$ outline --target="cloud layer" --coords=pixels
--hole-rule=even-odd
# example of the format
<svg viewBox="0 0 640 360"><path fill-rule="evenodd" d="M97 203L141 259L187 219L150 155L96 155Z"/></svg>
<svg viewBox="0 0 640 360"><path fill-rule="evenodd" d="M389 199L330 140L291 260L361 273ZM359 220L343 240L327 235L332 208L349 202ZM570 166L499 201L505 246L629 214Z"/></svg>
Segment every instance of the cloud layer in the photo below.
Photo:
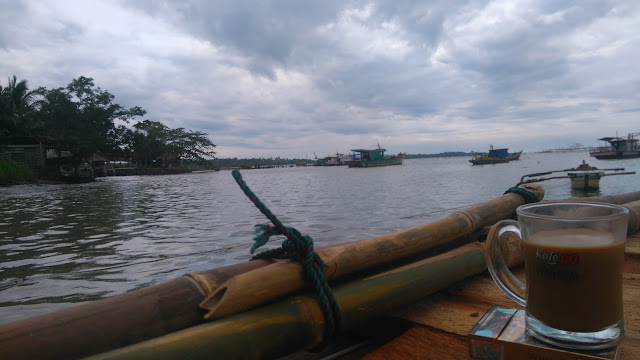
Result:
<svg viewBox="0 0 640 360"><path fill-rule="evenodd" d="M92 77L97 85L113 93L121 106L140 106L148 111L147 118L173 126L207 132L217 147L219 157L313 157L380 144L391 152L434 153L445 151L487 150L489 144L532 151L581 143L595 146L599 137L640 131L640 73L637 65L640 52L640 2L472 1L246 1L23 1L0 0L3 29L0 40L0 85L11 75L28 80L31 86L60 87L80 76Z"/></svg>

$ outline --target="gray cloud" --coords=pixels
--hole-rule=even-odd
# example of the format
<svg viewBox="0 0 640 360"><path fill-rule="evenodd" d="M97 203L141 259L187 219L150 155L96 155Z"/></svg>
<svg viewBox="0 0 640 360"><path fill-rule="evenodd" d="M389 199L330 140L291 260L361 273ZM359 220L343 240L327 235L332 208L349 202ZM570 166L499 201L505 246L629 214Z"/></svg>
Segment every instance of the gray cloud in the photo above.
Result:
<svg viewBox="0 0 640 360"><path fill-rule="evenodd" d="M598 137L639 130L640 76L636 66L640 45L640 4L635 2L475 1L326 1L322 2L278 1L95 1L91 2L49 1L2 2L1 22L8 25L0 34L0 73L29 80L31 86L60 87L79 76L93 77L97 85L112 92L121 105L145 107L150 118L172 126L207 132L218 146L218 155L238 157L265 156L300 157L315 153L321 156L380 143L391 152L407 151L413 153L485 149L489 143L532 151L575 143L595 144Z"/></svg>

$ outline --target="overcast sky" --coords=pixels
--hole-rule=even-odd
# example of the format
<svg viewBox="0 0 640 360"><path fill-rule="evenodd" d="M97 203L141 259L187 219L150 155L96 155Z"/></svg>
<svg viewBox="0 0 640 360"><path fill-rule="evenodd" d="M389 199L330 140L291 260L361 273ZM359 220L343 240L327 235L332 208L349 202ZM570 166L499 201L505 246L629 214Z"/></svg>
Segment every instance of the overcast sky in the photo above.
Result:
<svg viewBox="0 0 640 360"><path fill-rule="evenodd" d="M437 1L322 1L288 0L171 1L139 0L124 1L0 0L0 84L4 86L11 75L29 82L30 89L63 87L78 76L93 77L95 85L116 95L114 101L126 107L139 106L147 110L146 119L209 134L220 157L263 157L313 158L314 151L320 157L357 148L373 148L378 143L390 152L426 153L485 150L490 146L532 151L578 144L597 145L600 137L640 132L640 1Z"/></svg>

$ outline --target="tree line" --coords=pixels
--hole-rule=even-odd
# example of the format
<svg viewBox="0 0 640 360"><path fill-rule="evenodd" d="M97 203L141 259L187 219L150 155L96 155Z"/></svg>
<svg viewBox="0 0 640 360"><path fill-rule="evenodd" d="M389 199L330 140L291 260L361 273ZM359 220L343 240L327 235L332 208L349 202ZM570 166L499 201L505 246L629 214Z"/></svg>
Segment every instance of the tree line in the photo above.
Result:
<svg viewBox="0 0 640 360"><path fill-rule="evenodd" d="M50 89L42 87L30 90L26 80L18 81L15 74L4 87L0 83L0 144L21 144L36 140L58 145L70 151L77 162L97 153L111 160L121 160L135 163L140 167L153 167L160 156L170 156L178 159L184 163L204 163L215 156L215 145L204 132L192 131L181 128L172 129L155 120L134 120L145 116L146 111L137 106L128 109L114 102L114 95L94 85L93 79L82 76L73 80L65 87Z"/></svg>
<svg viewBox="0 0 640 360"><path fill-rule="evenodd" d="M240 159L236 158L218 158L210 162L217 168L225 168L240 167L244 165L255 166L283 166L294 165L298 162L305 162L311 164L312 162L311 160L299 158L299 159L294 158L292 159L276 157L276 158L271 157L267 158L244 158Z"/></svg>

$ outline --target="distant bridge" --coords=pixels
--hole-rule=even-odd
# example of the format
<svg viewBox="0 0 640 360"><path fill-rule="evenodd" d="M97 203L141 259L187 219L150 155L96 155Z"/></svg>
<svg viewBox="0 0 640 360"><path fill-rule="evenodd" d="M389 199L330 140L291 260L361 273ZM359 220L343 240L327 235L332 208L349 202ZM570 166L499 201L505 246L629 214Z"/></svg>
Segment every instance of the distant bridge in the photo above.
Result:
<svg viewBox="0 0 640 360"><path fill-rule="evenodd" d="M550 149L539 151L539 153L558 153L577 152L589 152L594 150L598 148L597 147L591 146L570 146L572 147L560 148Z"/></svg>

